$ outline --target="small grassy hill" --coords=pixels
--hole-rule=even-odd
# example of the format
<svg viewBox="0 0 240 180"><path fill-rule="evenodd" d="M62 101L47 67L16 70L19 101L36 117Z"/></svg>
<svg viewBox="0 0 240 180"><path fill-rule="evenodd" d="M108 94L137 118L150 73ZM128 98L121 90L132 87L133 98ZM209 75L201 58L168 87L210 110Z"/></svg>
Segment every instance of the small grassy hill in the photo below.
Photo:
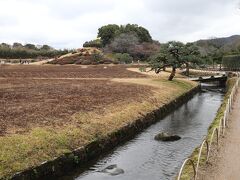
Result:
<svg viewBox="0 0 240 180"><path fill-rule="evenodd" d="M90 48L81 48L79 49L74 52L66 54L50 62L50 64L58 64L62 65L69 64L75 64L88 65L107 64L116 63L111 59L105 56L102 51L96 48L88 47Z"/></svg>

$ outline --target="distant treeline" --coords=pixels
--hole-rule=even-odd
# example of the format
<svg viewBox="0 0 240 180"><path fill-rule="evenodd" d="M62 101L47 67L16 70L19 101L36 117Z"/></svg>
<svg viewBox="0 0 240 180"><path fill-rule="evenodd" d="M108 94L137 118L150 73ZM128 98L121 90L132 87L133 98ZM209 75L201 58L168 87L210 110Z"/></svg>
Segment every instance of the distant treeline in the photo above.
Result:
<svg viewBox="0 0 240 180"><path fill-rule="evenodd" d="M0 46L0 58L9 59L16 59L23 58L21 59L32 58L51 58L59 56L65 54L69 52L69 50L57 50L47 45L40 46L36 46L33 44L29 44L23 45L20 43L15 43L12 45L7 44L5 43L1 43Z"/></svg>

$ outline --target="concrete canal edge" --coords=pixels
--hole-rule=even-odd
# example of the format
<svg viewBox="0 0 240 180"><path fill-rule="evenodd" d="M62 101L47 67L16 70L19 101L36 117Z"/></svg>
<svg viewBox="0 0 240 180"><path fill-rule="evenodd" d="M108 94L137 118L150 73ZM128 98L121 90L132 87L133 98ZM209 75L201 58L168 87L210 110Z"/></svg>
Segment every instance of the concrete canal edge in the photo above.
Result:
<svg viewBox="0 0 240 180"><path fill-rule="evenodd" d="M90 143L85 146L76 149L70 153L65 153L65 154L50 161L43 162L41 165L27 169L27 170L17 173L10 178L16 180L46 179L53 179L51 178L62 176L66 174L65 172L69 172L78 167L81 167L89 161L97 158L104 153L105 153L116 147L116 146L133 138L137 134L151 125L163 118L171 112L185 103L193 97L196 93L200 91L200 84L170 102L151 112L131 123L110 134L107 136L96 140Z"/></svg>

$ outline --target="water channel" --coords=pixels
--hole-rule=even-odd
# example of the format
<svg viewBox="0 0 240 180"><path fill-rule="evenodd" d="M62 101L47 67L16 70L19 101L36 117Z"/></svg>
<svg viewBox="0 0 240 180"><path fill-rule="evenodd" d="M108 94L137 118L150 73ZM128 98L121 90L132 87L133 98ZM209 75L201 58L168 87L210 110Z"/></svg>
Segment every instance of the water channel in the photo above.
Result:
<svg viewBox="0 0 240 180"><path fill-rule="evenodd" d="M174 178L178 172L183 162L202 141L207 132L209 126L213 120L220 105L223 99L224 95L221 91L221 89L204 84L202 85L209 90L196 94L193 98L157 123L151 126L138 135L132 140L127 142L95 161L90 163L88 166L71 173L71 174L60 178L66 180L70 179L83 180L169 180ZM169 142L154 141L154 136L160 132L167 132L179 135L183 138L179 141ZM118 167L123 169L125 173L114 176L104 173L98 171L112 164L117 164ZM212 89L215 91L208 91Z"/></svg>

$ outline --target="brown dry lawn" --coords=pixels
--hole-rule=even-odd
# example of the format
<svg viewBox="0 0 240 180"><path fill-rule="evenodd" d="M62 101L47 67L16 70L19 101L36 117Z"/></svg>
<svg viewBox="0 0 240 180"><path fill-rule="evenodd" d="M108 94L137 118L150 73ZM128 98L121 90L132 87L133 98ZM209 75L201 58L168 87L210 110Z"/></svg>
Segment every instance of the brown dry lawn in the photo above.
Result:
<svg viewBox="0 0 240 180"><path fill-rule="evenodd" d="M147 76L136 72L130 72L126 70L127 69L125 68L130 66L120 65L104 65L92 66L70 65L44 65L40 66L34 65L1 65L0 68L0 78L130 78L128 77L135 78L143 78ZM137 66L132 66L135 67Z"/></svg>
<svg viewBox="0 0 240 180"><path fill-rule="evenodd" d="M63 66L46 65L42 66L30 65L14 65L12 66L0 66L0 171L0 178L10 176L14 173L40 164L44 161L49 160L64 153L69 152L78 147L83 146L97 138L105 136L151 111L158 108L191 89L197 84L186 80L176 79L171 82L167 81L166 74L163 73L156 77L149 76L148 74L141 74L136 67L130 71L126 69L130 66Z"/></svg>
<svg viewBox="0 0 240 180"><path fill-rule="evenodd" d="M119 83L108 80L85 80L76 80L74 79L68 80L36 79L0 79L0 103L2 108L0 110L0 135L24 132L34 127L42 127L46 126L57 127L61 127L73 122L71 116L79 111L83 112L100 111L104 112L102 108L118 103L130 103L136 101L143 101L146 96L150 96L152 88L135 84L123 83Z"/></svg>

